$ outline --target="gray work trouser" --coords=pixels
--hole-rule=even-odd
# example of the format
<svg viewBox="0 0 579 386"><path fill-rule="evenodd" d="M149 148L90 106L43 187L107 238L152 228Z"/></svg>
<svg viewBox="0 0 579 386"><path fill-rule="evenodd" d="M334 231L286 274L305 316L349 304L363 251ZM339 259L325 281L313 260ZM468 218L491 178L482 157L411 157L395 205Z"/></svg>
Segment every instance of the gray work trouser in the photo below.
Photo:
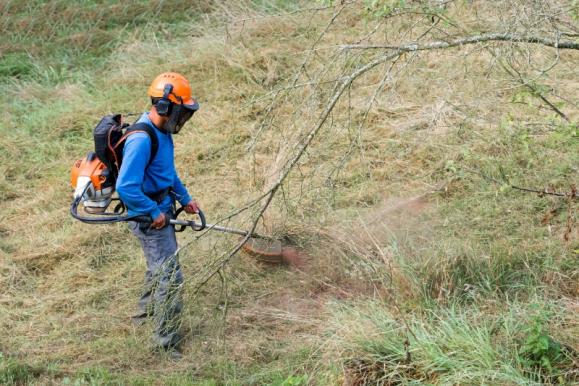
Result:
<svg viewBox="0 0 579 386"><path fill-rule="evenodd" d="M138 303L139 310L143 317L150 316L154 317L155 325L155 331L153 335L153 342L155 346L168 347L178 344L179 337L177 332L180 324L180 315L182 307L182 296L183 278L176 252L177 246L174 226L167 226L161 229L151 229L148 224L141 224L130 221L129 226L134 235L139 239L144 252L147 265L145 276L145 287L142 295Z"/></svg>

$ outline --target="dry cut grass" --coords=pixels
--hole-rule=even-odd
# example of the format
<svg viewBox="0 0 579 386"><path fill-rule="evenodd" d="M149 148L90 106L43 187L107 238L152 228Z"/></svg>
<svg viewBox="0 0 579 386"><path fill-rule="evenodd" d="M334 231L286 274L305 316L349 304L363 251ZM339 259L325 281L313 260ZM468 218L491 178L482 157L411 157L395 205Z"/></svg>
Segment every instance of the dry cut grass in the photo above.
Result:
<svg viewBox="0 0 579 386"><path fill-rule="evenodd" d="M237 256L199 292L197 285L209 265L238 240L230 236L209 234L199 239L189 233L179 236L186 286L184 359L177 363L151 354L147 341L151 326L135 328L128 321L139 293L144 266L137 243L123 226L91 226L73 222L66 213L70 192L67 182L68 166L91 146L90 131L98 116L113 111L139 111L146 108L145 90L150 79L163 70L177 70L191 79L203 109L176 139L176 161L182 177L213 222L269 188L315 123L333 93L336 80L378 56L380 52L347 52L335 46L360 39L364 43L413 41L428 31L427 39L491 26L501 28L509 15L523 8L530 19L534 9L519 2L497 6L485 2L451 3L439 16L445 19L437 30L413 13L370 15L358 1L346 7L291 13L291 7L272 15L256 12L244 4L218 9L190 27L194 35L172 39L156 35L133 36L108 57L98 74L85 70L55 84L31 80L13 80L3 87L0 195L4 201L0 234L0 327L11 332L0 337L0 375L42 384L70 379L81 383L190 384L298 384L405 384L413 382L440 384L520 384L574 382L577 365L577 270L576 203L524 193L488 180L472 170L500 181L504 174L516 185L568 191L577 178L577 80L572 77L579 58L575 52L561 52L556 66L535 79L571 120L563 121L498 64L503 59L527 77L538 76L531 64L544 68L556 55L548 48L507 45L472 46L406 55L362 75L340 99L327 122L278 193L257 229L283 238L303 252L305 263L302 267L267 267L243 255ZM557 357L545 351L550 366L525 352L533 335L560 344ZM223 224L247 228L256 215L253 208ZM569 9L566 2L540 2L545 7Z"/></svg>

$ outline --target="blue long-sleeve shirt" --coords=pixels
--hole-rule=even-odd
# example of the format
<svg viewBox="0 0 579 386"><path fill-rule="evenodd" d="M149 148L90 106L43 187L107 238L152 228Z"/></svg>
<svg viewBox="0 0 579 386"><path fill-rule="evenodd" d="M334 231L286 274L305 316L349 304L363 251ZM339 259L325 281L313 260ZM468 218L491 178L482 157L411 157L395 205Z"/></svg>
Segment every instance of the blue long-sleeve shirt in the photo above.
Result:
<svg viewBox="0 0 579 386"><path fill-rule="evenodd" d="M192 199L177 174L174 163L174 147L171 134L159 130L149 119L148 113L144 113L138 121L149 124L158 137L158 152L153 160L147 168L151 154L151 139L147 133L136 133L129 135L124 146L122 164L116 184L116 189L121 199L127 206L129 215L150 215L154 220L163 212L168 212L171 207L172 198L168 195L158 204L146 195L156 193L171 187L177 199L181 205L187 205Z"/></svg>

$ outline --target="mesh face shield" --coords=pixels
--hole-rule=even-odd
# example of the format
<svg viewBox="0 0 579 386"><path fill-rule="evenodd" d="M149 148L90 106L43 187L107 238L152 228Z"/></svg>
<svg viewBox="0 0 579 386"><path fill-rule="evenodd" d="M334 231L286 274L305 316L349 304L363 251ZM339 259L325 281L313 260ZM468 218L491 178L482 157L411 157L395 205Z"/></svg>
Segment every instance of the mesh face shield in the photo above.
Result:
<svg viewBox="0 0 579 386"><path fill-rule="evenodd" d="M171 113L168 120L165 124L163 128L169 132L173 134L177 134L188 120L193 116L195 110L188 108L181 104L173 104Z"/></svg>

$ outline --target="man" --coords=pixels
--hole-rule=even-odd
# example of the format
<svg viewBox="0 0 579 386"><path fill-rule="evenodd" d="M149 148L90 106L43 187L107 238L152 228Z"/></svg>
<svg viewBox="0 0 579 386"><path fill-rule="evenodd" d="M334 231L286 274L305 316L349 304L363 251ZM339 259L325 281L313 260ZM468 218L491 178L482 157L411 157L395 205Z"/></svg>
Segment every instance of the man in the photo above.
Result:
<svg viewBox="0 0 579 386"><path fill-rule="evenodd" d="M144 113L137 122L147 124L153 130L132 133L126 140L123 152L123 159L116 185L116 189L121 199L128 208L129 215L149 215L152 220L151 224L131 222L129 226L140 242L146 259L145 289L138 303L139 313L132 318L136 324L140 324L148 317L155 317L155 331L153 335L153 343L156 349L174 351L181 338L178 333L180 312L182 307L181 295L183 282L182 272L176 255L177 247L174 227L169 225L169 220L174 214L175 199L182 205L187 213L198 213L199 209L196 201L192 199L177 174L174 163L174 148L172 134L177 134L183 126L200 107L192 97L189 82L181 74L168 72L161 74L154 79L148 90L152 105L149 112ZM157 152L152 156L153 141L150 136L153 132L157 137Z"/></svg>

